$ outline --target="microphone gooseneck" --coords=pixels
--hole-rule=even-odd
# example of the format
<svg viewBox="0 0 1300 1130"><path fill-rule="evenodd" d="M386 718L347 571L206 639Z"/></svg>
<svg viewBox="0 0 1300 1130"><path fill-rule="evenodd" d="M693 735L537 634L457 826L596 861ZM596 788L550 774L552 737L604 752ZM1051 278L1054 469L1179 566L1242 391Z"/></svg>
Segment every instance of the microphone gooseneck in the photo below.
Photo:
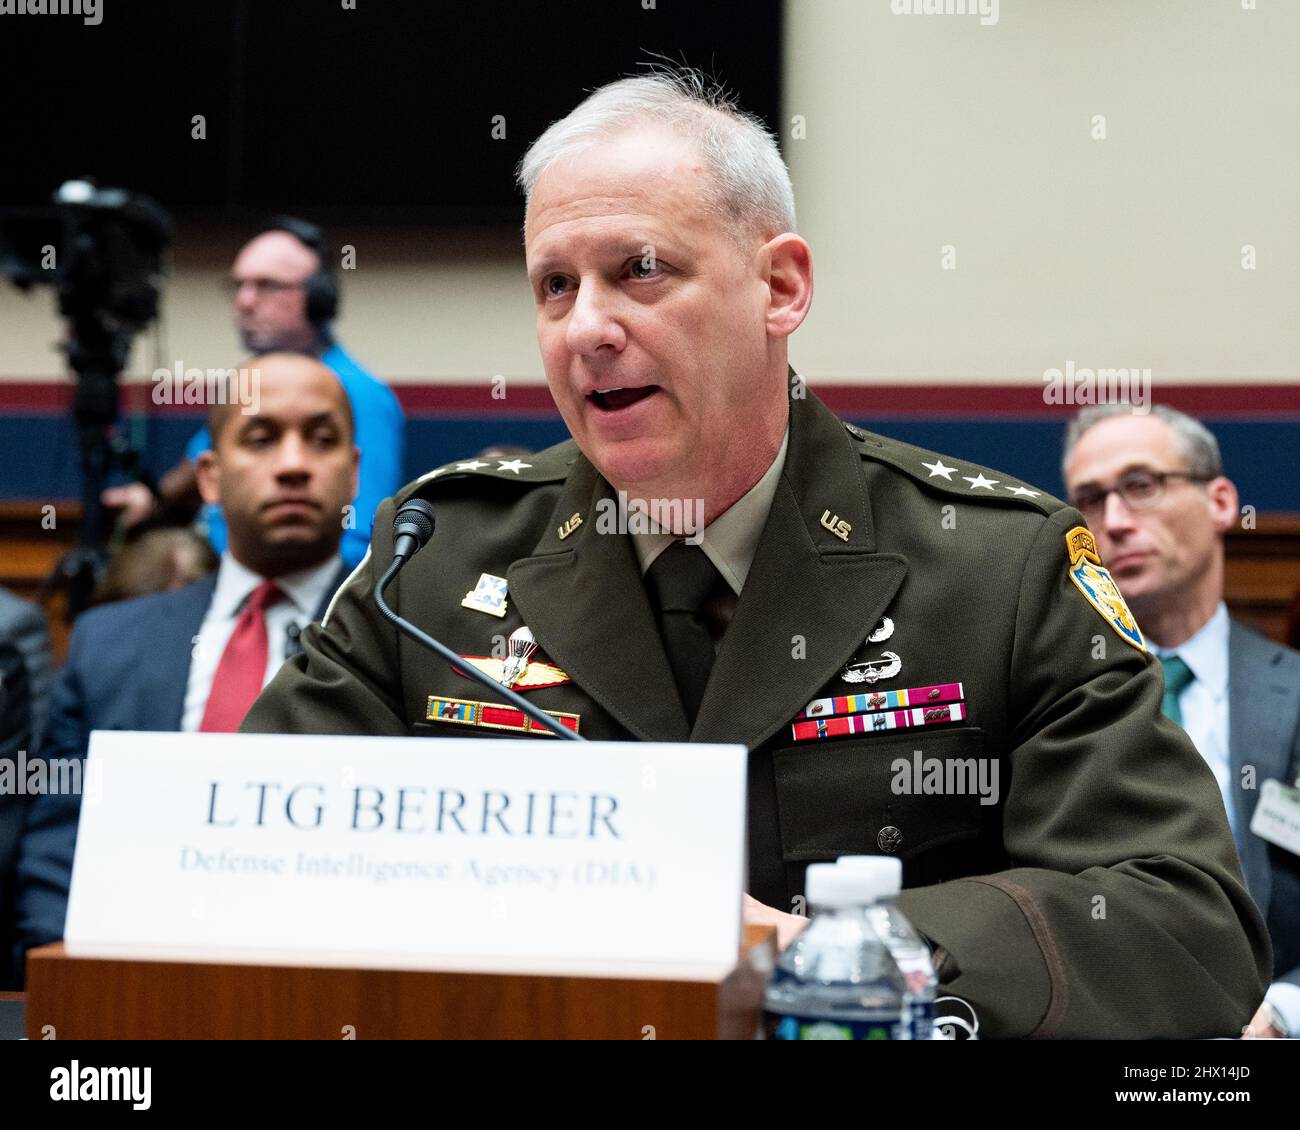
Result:
<svg viewBox="0 0 1300 1130"><path fill-rule="evenodd" d="M573 741L587 741L583 737L563 725L515 691L494 680L451 650L393 611L384 600L384 591L408 561L429 542L435 527L434 513L431 505L423 499L414 499L404 503L395 516L393 525L394 543L394 559L374 588L373 597L380 612L404 634L432 651L453 667L500 697L556 736Z"/></svg>

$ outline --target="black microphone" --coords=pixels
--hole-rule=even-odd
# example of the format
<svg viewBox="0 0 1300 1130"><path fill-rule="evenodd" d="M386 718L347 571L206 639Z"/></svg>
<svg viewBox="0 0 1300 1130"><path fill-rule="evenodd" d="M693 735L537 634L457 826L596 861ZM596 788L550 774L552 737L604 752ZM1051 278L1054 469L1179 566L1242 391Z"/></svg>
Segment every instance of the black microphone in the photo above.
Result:
<svg viewBox="0 0 1300 1130"><path fill-rule="evenodd" d="M375 586L373 597L380 612L408 637L428 648L456 669L504 699L534 721L556 735L567 740L582 741L587 740L563 725L512 689L495 680L394 612L384 600L383 592L407 562L426 545L433 533L435 525L433 508L425 499L412 499L400 507L393 521L394 560Z"/></svg>
<svg viewBox="0 0 1300 1130"><path fill-rule="evenodd" d="M417 498L409 501L400 508L395 516L393 528L394 540L394 557L404 560L410 558L427 544L435 529L435 518L432 506L426 500Z"/></svg>

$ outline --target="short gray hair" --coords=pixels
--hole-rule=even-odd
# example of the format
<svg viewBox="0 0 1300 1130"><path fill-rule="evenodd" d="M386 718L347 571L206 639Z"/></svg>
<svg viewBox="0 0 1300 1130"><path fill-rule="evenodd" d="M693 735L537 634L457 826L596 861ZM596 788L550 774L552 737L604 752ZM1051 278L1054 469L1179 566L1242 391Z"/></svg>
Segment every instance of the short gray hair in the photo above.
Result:
<svg viewBox="0 0 1300 1130"><path fill-rule="evenodd" d="M709 203L737 234L757 231L765 238L795 229L795 204L790 176L774 137L759 118L741 109L725 88L692 68L659 68L648 74L616 80L596 90L566 116L555 122L529 147L515 174L528 201L540 176L559 159L570 156L639 122L663 123L696 145L716 185Z"/></svg>
<svg viewBox="0 0 1300 1130"><path fill-rule="evenodd" d="M1164 405L1151 406L1151 411L1170 428L1177 448L1186 461L1190 473L1198 479L1208 481L1223 475L1221 454L1217 440L1205 425L1191 416ZM1086 406L1071 420L1067 428L1062 466L1066 465L1077 443L1088 430L1107 419L1132 413L1131 407L1120 404Z"/></svg>

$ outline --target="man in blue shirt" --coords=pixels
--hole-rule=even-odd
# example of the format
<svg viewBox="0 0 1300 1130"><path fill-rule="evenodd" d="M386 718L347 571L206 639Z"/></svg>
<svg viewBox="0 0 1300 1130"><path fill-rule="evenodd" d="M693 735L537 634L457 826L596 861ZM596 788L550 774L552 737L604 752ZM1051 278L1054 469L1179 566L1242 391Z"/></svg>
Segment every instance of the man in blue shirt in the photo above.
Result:
<svg viewBox="0 0 1300 1130"><path fill-rule="evenodd" d="M311 353L338 376L351 403L361 461L358 493L346 518L340 552L346 565L355 566L367 551L374 511L382 499L394 493L403 481L404 417L394 393L365 370L333 339L331 324L339 308L339 287L323 232L312 223L281 215L241 249L231 270L231 286L237 327L245 350L254 355L280 351ZM161 479L162 504L194 491L194 465L199 455L212 446L206 426L187 444L185 460ZM105 504L126 507L124 521L130 526L154 513L157 502L140 483L105 491ZM204 506L200 519L217 553L226 547L226 526L218 506Z"/></svg>

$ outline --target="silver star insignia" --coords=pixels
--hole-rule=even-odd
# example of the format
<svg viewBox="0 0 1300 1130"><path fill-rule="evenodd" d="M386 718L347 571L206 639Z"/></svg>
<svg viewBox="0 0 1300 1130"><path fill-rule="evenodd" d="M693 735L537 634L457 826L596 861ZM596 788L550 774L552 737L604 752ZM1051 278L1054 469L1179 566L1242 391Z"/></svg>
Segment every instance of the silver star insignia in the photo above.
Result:
<svg viewBox="0 0 1300 1130"><path fill-rule="evenodd" d="M418 480L420 482L424 482L447 472L449 468L444 466L427 473Z"/></svg>
<svg viewBox="0 0 1300 1130"><path fill-rule="evenodd" d="M1005 487L1009 492L1019 496L1032 497L1038 497L1040 492L1031 491L1023 487L1018 486L1016 487Z"/></svg>
<svg viewBox="0 0 1300 1130"><path fill-rule="evenodd" d="M510 471L519 474L522 469L531 468L531 464L524 463L517 459L503 461L498 460L498 471Z"/></svg>
<svg viewBox="0 0 1300 1130"><path fill-rule="evenodd" d="M1000 481L986 479L981 472L974 477L968 476L961 477L972 484L970 489L982 488L991 490Z"/></svg>
<svg viewBox="0 0 1300 1130"><path fill-rule="evenodd" d="M937 458L935 463L928 463L922 462L922 465L929 469L931 478L938 476L943 478L948 481L951 481L952 473L956 471L957 467L948 467L943 464L941 459Z"/></svg>
<svg viewBox="0 0 1300 1130"><path fill-rule="evenodd" d="M457 471L473 471L490 465L485 462L475 460L469 462L457 463Z"/></svg>

